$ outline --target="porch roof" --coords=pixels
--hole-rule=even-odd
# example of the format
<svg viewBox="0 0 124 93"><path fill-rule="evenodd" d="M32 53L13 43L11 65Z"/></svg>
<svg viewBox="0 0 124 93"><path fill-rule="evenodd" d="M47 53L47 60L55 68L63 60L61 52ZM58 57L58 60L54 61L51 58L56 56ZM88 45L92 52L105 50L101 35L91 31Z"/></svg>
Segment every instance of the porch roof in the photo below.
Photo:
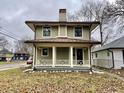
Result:
<svg viewBox="0 0 124 93"><path fill-rule="evenodd" d="M89 44L101 44L101 42L97 41L90 40L86 40L73 38L62 37L58 37L56 38L45 38L41 39L29 40L25 41L25 43L76 43Z"/></svg>

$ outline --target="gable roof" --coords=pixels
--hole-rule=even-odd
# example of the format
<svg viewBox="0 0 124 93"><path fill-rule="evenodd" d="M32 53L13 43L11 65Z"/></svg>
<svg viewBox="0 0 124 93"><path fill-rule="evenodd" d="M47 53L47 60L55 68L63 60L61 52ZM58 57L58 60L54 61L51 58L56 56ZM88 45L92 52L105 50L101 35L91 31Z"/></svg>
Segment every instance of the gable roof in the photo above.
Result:
<svg viewBox="0 0 124 93"><path fill-rule="evenodd" d="M105 45L104 45L101 47L94 49L93 52L102 51L102 50L111 49L123 49L124 47L124 36L122 37L120 37L120 38L113 41Z"/></svg>

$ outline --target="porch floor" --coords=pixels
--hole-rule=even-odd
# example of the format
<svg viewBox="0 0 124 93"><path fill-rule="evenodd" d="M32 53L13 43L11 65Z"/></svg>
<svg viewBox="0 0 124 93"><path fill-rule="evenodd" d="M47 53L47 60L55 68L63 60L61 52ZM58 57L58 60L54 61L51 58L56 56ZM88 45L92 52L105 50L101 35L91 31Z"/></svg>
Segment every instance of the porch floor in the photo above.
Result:
<svg viewBox="0 0 124 93"><path fill-rule="evenodd" d="M92 69L89 67L82 67L76 66L72 67L68 66L54 66L56 67L48 66L36 66L35 65L34 70L39 71L68 71L66 72L72 71L70 72L77 71L90 71Z"/></svg>

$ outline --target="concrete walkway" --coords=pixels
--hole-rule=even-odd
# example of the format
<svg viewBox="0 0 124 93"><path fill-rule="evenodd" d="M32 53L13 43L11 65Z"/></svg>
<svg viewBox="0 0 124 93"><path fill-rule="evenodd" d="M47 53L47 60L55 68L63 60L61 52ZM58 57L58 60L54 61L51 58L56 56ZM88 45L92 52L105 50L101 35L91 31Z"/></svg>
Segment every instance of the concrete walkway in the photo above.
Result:
<svg viewBox="0 0 124 93"><path fill-rule="evenodd" d="M96 71L104 72L106 74L112 77L114 77L123 81L124 81L124 77L119 77L121 76L111 73L110 73L106 71L93 67L93 70Z"/></svg>
<svg viewBox="0 0 124 93"><path fill-rule="evenodd" d="M0 65L0 71L11 69L16 68L24 67L29 66L25 64L27 63L21 62L15 62L17 63L7 64Z"/></svg>

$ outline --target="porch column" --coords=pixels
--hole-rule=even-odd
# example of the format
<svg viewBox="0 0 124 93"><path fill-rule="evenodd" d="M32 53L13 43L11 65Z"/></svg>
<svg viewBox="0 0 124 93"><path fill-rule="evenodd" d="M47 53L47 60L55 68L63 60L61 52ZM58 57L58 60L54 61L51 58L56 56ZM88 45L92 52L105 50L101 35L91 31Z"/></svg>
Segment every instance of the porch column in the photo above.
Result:
<svg viewBox="0 0 124 93"><path fill-rule="evenodd" d="M36 50L36 61L35 65L39 64L38 63L37 60L38 62L37 57L37 46L35 52Z"/></svg>
<svg viewBox="0 0 124 93"><path fill-rule="evenodd" d="M54 45L52 48L52 67L55 67L56 59L56 47Z"/></svg>
<svg viewBox="0 0 124 93"><path fill-rule="evenodd" d="M36 61L36 54L35 56L36 52L35 54L36 50L35 52L36 48L34 45L33 50L33 68L34 68Z"/></svg>
<svg viewBox="0 0 124 93"><path fill-rule="evenodd" d="M89 65L91 66L92 65L91 60L91 56L90 47L88 47L88 55Z"/></svg>
<svg viewBox="0 0 124 93"><path fill-rule="evenodd" d="M71 67L73 67L73 46L71 46L70 49L70 59Z"/></svg>

